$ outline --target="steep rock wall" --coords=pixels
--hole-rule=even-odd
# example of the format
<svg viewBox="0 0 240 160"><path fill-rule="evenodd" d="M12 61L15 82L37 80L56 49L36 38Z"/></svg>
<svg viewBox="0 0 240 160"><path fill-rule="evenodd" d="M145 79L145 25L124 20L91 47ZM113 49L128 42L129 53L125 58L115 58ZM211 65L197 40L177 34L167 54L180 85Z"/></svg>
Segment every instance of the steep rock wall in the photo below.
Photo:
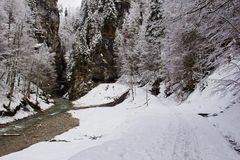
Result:
<svg viewBox="0 0 240 160"><path fill-rule="evenodd" d="M32 14L34 18L33 27L34 34L37 39L39 43L41 43L45 42L48 46L50 49L50 53L55 55L54 56L55 62L53 62L57 77L56 78L56 83L52 88L51 90L52 94L58 95L62 95L65 91L66 85L65 73L66 67L66 63L64 57L64 51L62 50L61 43L58 32L59 32L59 27L60 21L59 12L57 4L57 0L26 0L32 10Z"/></svg>
<svg viewBox="0 0 240 160"><path fill-rule="evenodd" d="M123 0L119 1L107 0L92 0L88 1L84 1L81 10L83 16L80 25L79 30L78 39L74 47L74 63L71 70L71 79L69 93L69 99L75 99L80 97L87 93L93 87L100 83L105 82L114 82L117 77L115 65L114 47L114 43L115 35L117 28L121 28L123 21L124 16L130 7L129 1Z"/></svg>

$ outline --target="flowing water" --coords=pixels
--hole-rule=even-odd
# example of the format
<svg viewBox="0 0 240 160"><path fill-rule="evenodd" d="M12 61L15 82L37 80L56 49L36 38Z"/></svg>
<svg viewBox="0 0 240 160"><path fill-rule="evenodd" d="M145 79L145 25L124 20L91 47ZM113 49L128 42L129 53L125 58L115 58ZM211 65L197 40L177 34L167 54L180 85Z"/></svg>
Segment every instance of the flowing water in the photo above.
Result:
<svg viewBox="0 0 240 160"><path fill-rule="evenodd" d="M35 115L34 115L22 120L8 124L0 126L0 135L5 134L10 132L11 133L16 133L25 128L35 124L37 122L48 119L49 118L65 112L71 109L72 107L72 105L70 101L69 100L58 98L60 99L54 99L55 103L55 105L46 111L42 112L43 113L38 113Z"/></svg>
<svg viewBox="0 0 240 160"><path fill-rule="evenodd" d="M0 157L14 152L19 151L39 142L45 141L49 141L57 135L61 134L79 125L79 119L73 118L70 113L65 113L73 107L70 101L63 99L55 99L55 105L48 110L29 117L25 119L21 120L8 124L0 126Z"/></svg>

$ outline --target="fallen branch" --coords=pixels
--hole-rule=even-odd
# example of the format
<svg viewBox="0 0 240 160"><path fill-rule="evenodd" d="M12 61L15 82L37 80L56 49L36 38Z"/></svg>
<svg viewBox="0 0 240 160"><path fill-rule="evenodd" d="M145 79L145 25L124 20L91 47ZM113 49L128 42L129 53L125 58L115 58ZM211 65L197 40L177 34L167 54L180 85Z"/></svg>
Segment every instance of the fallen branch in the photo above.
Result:
<svg viewBox="0 0 240 160"><path fill-rule="evenodd" d="M206 4L199 7L191 10L184 14L187 15L192 14L196 12L200 11L207 7L214 2L210 0L206 3ZM217 7L217 8L212 11L209 11L208 14L217 12L218 10L222 8L229 3L233 1L234 0L228 0L218 6Z"/></svg>
<svg viewBox="0 0 240 160"><path fill-rule="evenodd" d="M61 140L53 139L48 142L65 142L66 143L71 142L66 140Z"/></svg>
<svg viewBox="0 0 240 160"><path fill-rule="evenodd" d="M228 23L238 34L240 34L240 30L235 26L227 19L223 16L219 16ZM239 66L238 67L239 69Z"/></svg>
<svg viewBox="0 0 240 160"><path fill-rule="evenodd" d="M0 134L0 136L22 136L19 134Z"/></svg>

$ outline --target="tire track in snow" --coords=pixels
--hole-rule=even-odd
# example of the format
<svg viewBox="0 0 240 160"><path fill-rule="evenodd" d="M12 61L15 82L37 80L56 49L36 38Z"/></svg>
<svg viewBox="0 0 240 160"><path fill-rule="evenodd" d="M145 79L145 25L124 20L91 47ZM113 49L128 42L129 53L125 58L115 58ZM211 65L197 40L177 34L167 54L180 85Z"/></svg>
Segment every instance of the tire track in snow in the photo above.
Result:
<svg viewBox="0 0 240 160"><path fill-rule="evenodd" d="M201 156L200 158L201 153L199 152L199 148L198 141L194 132L185 120L182 118L180 113L175 113L177 112L173 110L171 111L175 114L176 120L177 118L176 122L178 122L178 126L177 133L175 137L175 140L173 148L172 156L172 160L178 160L182 159L187 160L202 160Z"/></svg>

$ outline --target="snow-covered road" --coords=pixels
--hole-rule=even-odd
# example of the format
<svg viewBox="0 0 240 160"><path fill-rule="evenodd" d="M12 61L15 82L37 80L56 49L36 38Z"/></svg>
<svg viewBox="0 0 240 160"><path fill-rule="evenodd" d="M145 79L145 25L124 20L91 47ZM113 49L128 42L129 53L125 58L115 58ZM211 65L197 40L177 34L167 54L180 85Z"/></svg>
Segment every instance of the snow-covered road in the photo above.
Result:
<svg viewBox="0 0 240 160"><path fill-rule="evenodd" d="M70 160L108 160L112 159L117 160L131 160L135 159L142 160L215 160L238 160L240 157L232 150L227 142L219 132L204 119L200 117L182 113L173 108L159 105L160 102L156 103L152 98L151 105L155 104L155 107L150 109L146 108L146 112L134 120L132 120L130 128L120 139L110 141L101 145L85 150L70 158Z"/></svg>
<svg viewBox="0 0 240 160"><path fill-rule="evenodd" d="M137 89L137 93L134 102L130 97L122 103L113 108L95 108L83 110L72 111L73 116L80 118L80 126L71 130L68 132L55 138L61 142L43 142L32 146L22 151L5 156L0 158L0 160L89 160L239 160L240 156L234 151L221 133L209 123L207 119L199 116L190 110L183 109L176 106L162 103L159 98L149 95L149 106L146 106L145 99L145 91L142 89Z"/></svg>

